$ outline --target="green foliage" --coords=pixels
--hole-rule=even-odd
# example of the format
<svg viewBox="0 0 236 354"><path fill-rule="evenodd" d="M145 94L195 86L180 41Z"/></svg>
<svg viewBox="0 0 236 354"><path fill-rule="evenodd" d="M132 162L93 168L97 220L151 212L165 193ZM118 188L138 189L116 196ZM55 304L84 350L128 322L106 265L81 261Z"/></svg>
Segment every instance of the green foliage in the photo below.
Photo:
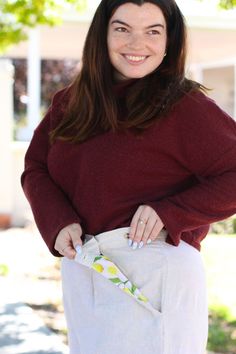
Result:
<svg viewBox="0 0 236 354"><path fill-rule="evenodd" d="M222 320L229 321L232 319L232 314L231 316L230 308L225 305L213 304L211 306L210 304L209 311L210 319L214 321L218 320Z"/></svg>
<svg viewBox="0 0 236 354"><path fill-rule="evenodd" d="M226 9L231 9L235 7L236 7L236 0L220 0L219 5L222 8L228 10Z"/></svg>
<svg viewBox="0 0 236 354"><path fill-rule="evenodd" d="M8 275L9 271L8 266L4 264L0 264L0 276L4 276Z"/></svg>
<svg viewBox="0 0 236 354"><path fill-rule="evenodd" d="M84 9L86 5L86 0L0 0L0 53L5 52L9 46L16 44L23 40L27 39L27 29L32 28L38 25L48 25L52 26L61 23L63 12L68 5L74 6L78 10Z"/></svg>
<svg viewBox="0 0 236 354"><path fill-rule="evenodd" d="M236 234L236 215L233 215L233 216L222 221L217 222L211 225L211 232L215 234L225 234L229 235Z"/></svg>
<svg viewBox="0 0 236 354"><path fill-rule="evenodd" d="M219 8L226 10L228 10L232 9L236 7L236 0L219 0L218 3ZM206 0L197 0L200 1L208 1Z"/></svg>
<svg viewBox="0 0 236 354"><path fill-rule="evenodd" d="M236 270L236 260L235 255L236 241L236 237L222 234L217 236L210 233L202 243L202 253L206 270L208 294L209 312L209 329L208 350L214 352L228 354L236 354L236 290L235 286Z"/></svg>
<svg viewBox="0 0 236 354"><path fill-rule="evenodd" d="M209 327L208 346L208 350L219 352L230 353L235 353L236 343L235 333L236 329L235 324L235 320L233 320L228 307L224 306L213 307L215 308L210 308L209 315Z"/></svg>

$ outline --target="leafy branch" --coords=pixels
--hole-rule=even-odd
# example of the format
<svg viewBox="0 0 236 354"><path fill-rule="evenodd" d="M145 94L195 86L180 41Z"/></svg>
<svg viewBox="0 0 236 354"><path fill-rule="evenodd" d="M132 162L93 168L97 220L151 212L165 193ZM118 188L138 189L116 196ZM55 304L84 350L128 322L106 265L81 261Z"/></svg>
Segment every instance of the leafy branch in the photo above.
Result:
<svg viewBox="0 0 236 354"><path fill-rule="evenodd" d="M86 7L86 0L0 0L0 53L5 52L10 45L16 44L23 40L27 40L27 32L29 28L33 28L39 25L46 25L53 26L62 22L63 11L70 6L73 6L76 10L80 11Z"/></svg>
<svg viewBox="0 0 236 354"><path fill-rule="evenodd" d="M218 0L218 6L219 8L224 10L228 10L232 9L236 7L236 0ZM200 1L208 1L206 0L197 0Z"/></svg>
<svg viewBox="0 0 236 354"><path fill-rule="evenodd" d="M230 9L234 9L232 8L236 7L236 0L220 0L219 2L219 6L223 9L229 10Z"/></svg>

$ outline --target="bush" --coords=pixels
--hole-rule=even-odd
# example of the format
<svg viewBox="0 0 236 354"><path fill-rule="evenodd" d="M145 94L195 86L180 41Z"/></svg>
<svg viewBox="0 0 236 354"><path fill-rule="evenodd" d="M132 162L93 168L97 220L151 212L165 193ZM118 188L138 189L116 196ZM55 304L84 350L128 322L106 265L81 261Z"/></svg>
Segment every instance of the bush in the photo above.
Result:
<svg viewBox="0 0 236 354"><path fill-rule="evenodd" d="M227 307L223 306L213 306L209 311L209 327L208 346L208 350L224 353L236 353L236 340L235 336L236 326L236 321L232 317L230 311Z"/></svg>
<svg viewBox="0 0 236 354"><path fill-rule="evenodd" d="M225 220L217 222L211 225L211 232L215 234L236 234L236 215L233 216Z"/></svg>

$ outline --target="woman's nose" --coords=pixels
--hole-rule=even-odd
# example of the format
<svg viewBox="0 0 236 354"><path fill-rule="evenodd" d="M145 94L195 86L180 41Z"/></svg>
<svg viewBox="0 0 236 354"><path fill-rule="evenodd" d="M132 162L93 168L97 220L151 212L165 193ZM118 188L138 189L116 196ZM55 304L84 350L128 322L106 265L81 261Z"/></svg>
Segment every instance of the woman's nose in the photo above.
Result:
<svg viewBox="0 0 236 354"><path fill-rule="evenodd" d="M143 38L141 35L137 34L131 34L130 38L129 39L128 46L131 50L132 49L138 50L143 48L144 47L144 43Z"/></svg>

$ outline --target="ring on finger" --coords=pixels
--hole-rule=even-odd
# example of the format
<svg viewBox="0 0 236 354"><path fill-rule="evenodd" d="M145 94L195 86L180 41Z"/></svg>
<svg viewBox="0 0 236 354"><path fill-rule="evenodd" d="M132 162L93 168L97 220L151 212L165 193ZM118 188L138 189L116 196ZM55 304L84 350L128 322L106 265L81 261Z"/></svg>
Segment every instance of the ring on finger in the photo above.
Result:
<svg viewBox="0 0 236 354"><path fill-rule="evenodd" d="M147 222L147 221L140 219L139 218L139 223L142 224L146 224Z"/></svg>

